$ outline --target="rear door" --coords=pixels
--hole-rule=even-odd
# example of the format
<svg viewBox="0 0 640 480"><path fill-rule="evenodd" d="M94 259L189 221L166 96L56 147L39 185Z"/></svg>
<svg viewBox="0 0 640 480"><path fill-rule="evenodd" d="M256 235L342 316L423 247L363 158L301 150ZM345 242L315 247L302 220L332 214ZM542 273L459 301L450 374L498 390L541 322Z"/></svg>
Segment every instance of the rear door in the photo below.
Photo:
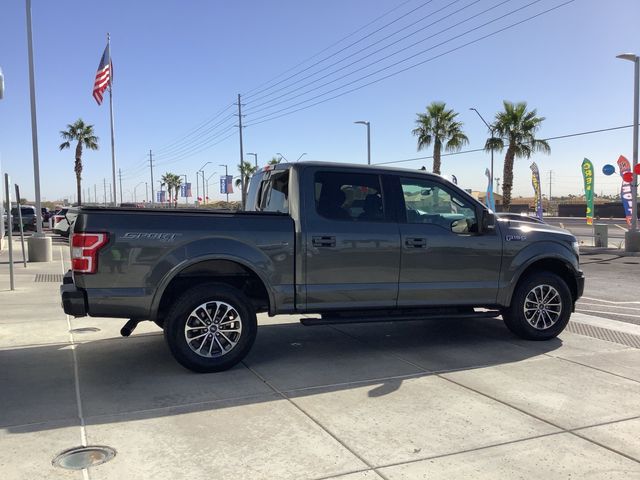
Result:
<svg viewBox="0 0 640 480"><path fill-rule="evenodd" d="M502 242L494 229L478 234L478 215L480 206L450 184L431 177L422 176L418 177L396 177L396 186L400 196L400 224L402 247L402 255L398 306L461 305L490 305L496 302L502 253Z"/></svg>
<svg viewBox="0 0 640 480"><path fill-rule="evenodd" d="M400 259L400 234L394 211L389 205L384 177L376 173L364 173L358 170L332 170L309 166L303 172L301 197L304 204L303 217L303 280L306 296L306 310L311 311L380 307L395 307L397 300Z"/></svg>

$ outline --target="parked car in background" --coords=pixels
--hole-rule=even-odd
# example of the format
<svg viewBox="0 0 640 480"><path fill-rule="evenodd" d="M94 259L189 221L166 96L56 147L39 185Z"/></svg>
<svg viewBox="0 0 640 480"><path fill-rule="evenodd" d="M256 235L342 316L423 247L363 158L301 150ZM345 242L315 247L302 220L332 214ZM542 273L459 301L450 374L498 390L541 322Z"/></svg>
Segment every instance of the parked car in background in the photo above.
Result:
<svg viewBox="0 0 640 480"><path fill-rule="evenodd" d="M65 237L69 237L70 232L74 222L77 216L77 210L67 208L63 208L61 211L55 214L54 219L55 222L53 228L54 233L58 234Z"/></svg>
<svg viewBox="0 0 640 480"><path fill-rule="evenodd" d="M20 208L20 212L22 219L22 226L25 231L36 231L36 209L34 206L22 205ZM18 231L20 228L20 216L18 211L18 207L12 207L11 211L12 219L13 231ZM8 231L8 222L6 214L4 214L5 220L5 231Z"/></svg>
<svg viewBox="0 0 640 480"><path fill-rule="evenodd" d="M52 213L49 208L45 207L43 207L41 208L42 218L43 222L48 222L50 219L52 215Z"/></svg>

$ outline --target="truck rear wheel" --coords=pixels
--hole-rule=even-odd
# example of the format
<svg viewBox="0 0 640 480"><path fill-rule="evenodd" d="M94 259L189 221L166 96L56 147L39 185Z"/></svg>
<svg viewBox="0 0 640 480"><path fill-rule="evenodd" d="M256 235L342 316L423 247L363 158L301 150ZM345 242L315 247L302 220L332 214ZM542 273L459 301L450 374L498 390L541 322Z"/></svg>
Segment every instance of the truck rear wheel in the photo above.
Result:
<svg viewBox="0 0 640 480"><path fill-rule="evenodd" d="M187 368L198 373L217 372L229 369L242 360L253 345L257 330L257 323L255 311L249 299L241 291L224 284L208 283L191 288L179 297L166 316L164 323L164 335L171 352L178 362Z"/></svg>
<svg viewBox="0 0 640 480"><path fill-rule="evenodd" d="M503 318L506 325L512 332L522 338L530 340L546 340L554 338L564 330L570 318L572 307L572 299L570 291L564 280L552 272L537 272L529 275L520 281L513 295L510 306L503 311Z"/></svg>

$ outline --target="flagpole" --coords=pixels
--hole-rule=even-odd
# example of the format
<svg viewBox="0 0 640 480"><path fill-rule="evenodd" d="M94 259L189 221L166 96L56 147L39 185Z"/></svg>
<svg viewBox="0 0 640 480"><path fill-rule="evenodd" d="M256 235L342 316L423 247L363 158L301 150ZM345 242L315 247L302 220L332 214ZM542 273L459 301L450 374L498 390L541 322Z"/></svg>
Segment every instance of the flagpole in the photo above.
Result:
<svg viewBox="0 0 640 480"><path fill-rule="evenodd" d="M116 163L114 143L114 124L113 113L112 90L113 76L110 46L110 34L107 32L107 38L108 56L110 65L110 76L108 88L109 92L109 101L110 121L111 143L112 169L113 200L113 204L117 205L117 195L116 172Z"/></svg>

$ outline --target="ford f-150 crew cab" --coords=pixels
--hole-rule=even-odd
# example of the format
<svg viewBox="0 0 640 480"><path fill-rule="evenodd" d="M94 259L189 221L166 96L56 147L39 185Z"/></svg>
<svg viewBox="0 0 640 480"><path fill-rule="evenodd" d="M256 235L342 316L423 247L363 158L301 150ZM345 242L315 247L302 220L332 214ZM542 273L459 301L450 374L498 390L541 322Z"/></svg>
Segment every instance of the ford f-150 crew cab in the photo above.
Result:
<svg viewBox="0 0 640 480"><path fill-rule="evenodd" d="M224 371L239 362L251 348L257 333L256 312L317 314L321 317L306 323L367 322L440 317L444 320L501 315L507 327L518 336L535 341L556 337L565 327L584 286L576 239L569 232L549 225L498 217L466 192L439 176L419 171L331 163L309 162L266 167L252 177L244 213L200 210L81 208L70 239L72 268L65 276L61 290L63 309L69 315L127 318L122 335L128 335L140 320L152 320L162 328L171 353L184 366L198 372Z"/></svg>

